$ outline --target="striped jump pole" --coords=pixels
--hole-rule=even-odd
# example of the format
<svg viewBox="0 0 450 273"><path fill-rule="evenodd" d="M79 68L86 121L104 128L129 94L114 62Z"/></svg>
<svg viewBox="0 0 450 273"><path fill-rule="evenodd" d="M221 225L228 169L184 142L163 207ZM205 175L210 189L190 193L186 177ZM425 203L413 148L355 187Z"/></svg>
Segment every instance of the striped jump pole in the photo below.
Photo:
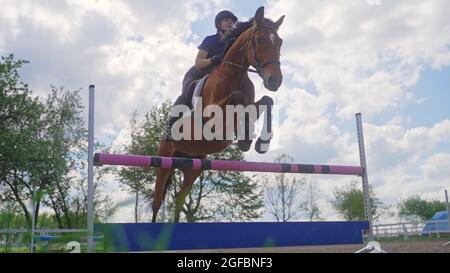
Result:
<svg viewBox="0 0 450 273"><path fill-rule="evenodd" d="M352 175L362 176L365 170L359 166L323 165L306 164L284 163L253 162L247 161L217 160L211 160L190 158L151 156L115 154L96 153L94 157L94 165L98 166L105 165L118 165L123 166L146 167L173 168L183 169L206 170L231 171L269 172L282 173L298 173L321 174Z"/></svg>

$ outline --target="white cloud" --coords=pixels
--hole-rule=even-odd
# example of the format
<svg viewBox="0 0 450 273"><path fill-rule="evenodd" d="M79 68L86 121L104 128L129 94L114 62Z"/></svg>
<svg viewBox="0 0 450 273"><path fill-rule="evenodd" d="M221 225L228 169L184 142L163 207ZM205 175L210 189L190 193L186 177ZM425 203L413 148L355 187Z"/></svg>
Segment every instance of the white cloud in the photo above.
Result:
<svg viewBox="0 0 450 273"><path fill-rule="evenodd" d="M416 195L426 198L438 198L442 201L442 190L449 187L448 177L450 177L449 154L440 152L440 147L450 141L449 120L445 120L430 127L423 127L406 129L398 125L376 125L364 121L365 143L369 175L369 182L373 185L377 197L387 205L396 207L398 201ZM287 153L300 163L314 163L348 165L359 165L358 145L355 134L342 132L325 117L299 121L289 116L281 128L282 138L280 150L271 152L273 156L282 153ZM351 181L361 181L356 177L349 177L314 175L310 178L320 185L322 200L322 209L330 208L326 201L332 199L332 190L337 187L341 187ZM302 112L299 108L297 112L293 111L293 115L298 115ZM333 211L328 211L323 215L334 215ZM320 114L320 108L316 108ZM252 158L257 160L258 156ZM311 100L313 105L315 100Z"/></svg>
<svg viewBox="0 0 450 273"><path fill-rule="evenodd" d="M385 123L388 125L396 125L401 126L403 124L407 124L411 122L412 120L410 116L396 115L387 122Z"/></svg>
<svg viewBox="0 0 450 273"><path fill-rule="evenodd" d="M336 105L337 117L349 119L355 112L364 110L368 116L377 115L414 99L408 88L418 81L421 71L426 68L438 68L450 64L450 54L448 46L450 42L450 19L448 2L438 1L379 2L375 1L330 1L326 3L313 1L281 1L269 1L269 12L275 19L278 15L286 14L286 19L280 30L280 35L285 41L282 51L283 61L288 68L285 72L294 81L304 84L307 79L316 86L318 92L332 98L332 103Z"/></svg>
<svg viewBox="0 0 450 273"><path fill-rule="evenodd" d="M2 56L12 51L18 58L31 60L31 64L26 66L24 75L32 88L42 95L48 92L50 84L62 85L69 89L84 88L83 97L87 98L87 85L96 83L96 132L115 131L120 130L128 121L130 113L137 109L141 114L157 104L169 98L174 100L181 90L182 75L193 63L197 46L185 41L191 34L191 23L215 11L222 1L207 2L195 0L189 1L173 1L165 4L158 1L136 1L132 2L118 1L51 1L43 2L2 0L0 43Z"/></svg>
<svg viewBox="0 0 450 273"><path fill-rule="evenodd" d="M450 185L449 176L450 178L450 153L437 153L426 159L425 164L421 168L424 174L425 179L431 183L437 185L442 184L440 185L449 187Z"/></svg>
<svg viewBox="0 0 450 273"><path fill-rule="evenodd" d="M285 78L284 84L277 93L271 93L280 112L279 134L274 142L279 142L279 149L260 156L253 151L246 156L251 160L268 161L276 154L287 152L299 162L312 163L359 164L353 118L355 112L363 112L370 180L382 201L392 203L399 198L417 194L425 196L438 196L448 174L448 150L442 150L443 144L449 144L450 120L437 121L432 126L411 128L415 118L398 112L399 108L425 99L411 91L413 85L419 80L424 69L439 69L450 64L450 7L448 1L383 1L377 0L357 1L305 1L269 0L267 4L266 13L268 18L277 19L285 13L286 17L279 33L284 42L282 53L282 68ZM58 1L0 0L0 54L15 53L16 57L32 61L23 69L23 78L39 95L48 94L50 84L62 85L69 89L83 88L83 98L87 99L87 85L96 83L96 133L98 139L113 136L113 143L126 143L126 127L131 114L135 109L140 114L168 98L174 100L181 90L181 82L184 72L193 64L197 46L190 42L199 38L192 30L192 23L211 15L220 8L225 8L230 1L177 0L164 3L160 1L76 0ZM314 176L329 199L333 187L351 181L348 177L334 177ZM261 87L261 78L252 76L259 96L268 92ZM373 121L381 115L387 115L389 121L382 126Z"/></svg>

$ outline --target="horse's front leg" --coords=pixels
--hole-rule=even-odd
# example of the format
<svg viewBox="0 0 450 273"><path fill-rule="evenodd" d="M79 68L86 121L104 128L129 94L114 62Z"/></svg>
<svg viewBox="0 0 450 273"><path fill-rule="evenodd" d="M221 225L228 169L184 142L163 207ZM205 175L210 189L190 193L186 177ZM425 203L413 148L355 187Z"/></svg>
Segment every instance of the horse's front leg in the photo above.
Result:
<svg viewBox="0 0 450 273"><path fill-rule="evenodd" d="M254 103L247 105L246 110L242 116L241 114L241 120L238 121L238 137L238 145L242 151L248 151L250 147L254 137L253 135L256 121L259 119L262 114L265 114L264 119L263 128L261 133L255 144L255 150L259 153L264 153L268 151L269 144L273 134L272 131L272 112L273 100L267 96L263 96L260 100Z"/></svg>
<svg viewBox="0 0 450 273"><path fill-rule="evenodd" d="M255 149L258 153L262 154L267 152L269 148L270 142L273 136L272 127L272 113L273 99L267 96L263 96L259 101L255 102L256 107L258 112L258 119L265 112L262 131L255 144Z"/></svg>
<svg viewBox="0 0 450 273"><path fill-rule="evenodd" d="M254 124L258 118L258 113L256 105L253 103L248 104L248 99L245 94L239 91L233 91L228 98L227 105L233 106L233 109L227 109L226 111L230 110L233 114L233 135L237 137L238 142L238 146L243 152L248 151L252 143L253 127ZM229 129L231 127L225 126ZM229 113L226 114L229 116Z"/></svg>

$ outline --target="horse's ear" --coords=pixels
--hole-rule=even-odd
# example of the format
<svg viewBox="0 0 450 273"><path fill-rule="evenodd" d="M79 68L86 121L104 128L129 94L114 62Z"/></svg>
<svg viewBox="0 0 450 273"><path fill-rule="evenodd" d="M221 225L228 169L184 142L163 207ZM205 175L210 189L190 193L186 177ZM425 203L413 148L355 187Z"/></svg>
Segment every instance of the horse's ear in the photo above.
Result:
<svg viewBox="0 0 450 273"><path fill-rule="evenodd" d="M261 25L259 26L263 25L264 19L264 7L262 6L263 7L259 7L256 12L255 15L254 19L256 23L256 25Z"/></svg>
<svg viewBox="0 0 450 273"><path fill-rule="evenodd" d="M284 15L280 17L275 23L277 29L280 27L283 22L283 21L285 17L285 15Z"/></svg>

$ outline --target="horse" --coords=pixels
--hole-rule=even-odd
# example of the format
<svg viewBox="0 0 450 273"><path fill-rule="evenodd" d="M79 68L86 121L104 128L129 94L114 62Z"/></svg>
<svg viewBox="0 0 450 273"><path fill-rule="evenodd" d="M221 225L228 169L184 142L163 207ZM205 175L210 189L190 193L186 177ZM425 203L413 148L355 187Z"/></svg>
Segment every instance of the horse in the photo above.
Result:
<svg viewBox="0 0 450 273"><path fill-rule="evenodd" d="M268 96L263 96L260 100L255 102L255 95L254 86L248 75L249 71L258 73L263 80L265 88L271 91L277 91L282 82L282 74L280 66L280 52L282 41L277 32L284 19L284 14L275 22L264 17L264 7L259 7L251 21L239 25L224 35L230 44L222 62L210 74L203 86L201 106L202 110L211 105L216 105L225 111L226 106L246 106L253 105L260 110L259 106L266 106L266 120L268 129L271 134L271 107L274 101ZM208 140L204 139L194 140L167 141L163 138L159 144L158 155L170 157L184 157L205 159L207 155L222 151L232 143L231 139ZM152 222L154 223L170 182L173 169L158 168L156 172L156 178L153 202L153 213ZM185 199L192 189L193 183L201 175L201 170L195 170L186 168L182 170L184 177L182 187L177 194L175 207L174 222L178 222ZM248 151L252 142L248 135L248 122L245 126L245 139L238 141L238 145L242 151ZM256 151L264 154L263 144L268 144L270 139L264 140L259 137L255 144ZM240 122L233 115L233 125ZM257 111L257 118L261 117L262 111ZM195 117L189 117L193 125ZM228 125L225 120L223 127ZM221 128L224 132L228 128ZM250 69L251 65L256 69Z"/></svg>

